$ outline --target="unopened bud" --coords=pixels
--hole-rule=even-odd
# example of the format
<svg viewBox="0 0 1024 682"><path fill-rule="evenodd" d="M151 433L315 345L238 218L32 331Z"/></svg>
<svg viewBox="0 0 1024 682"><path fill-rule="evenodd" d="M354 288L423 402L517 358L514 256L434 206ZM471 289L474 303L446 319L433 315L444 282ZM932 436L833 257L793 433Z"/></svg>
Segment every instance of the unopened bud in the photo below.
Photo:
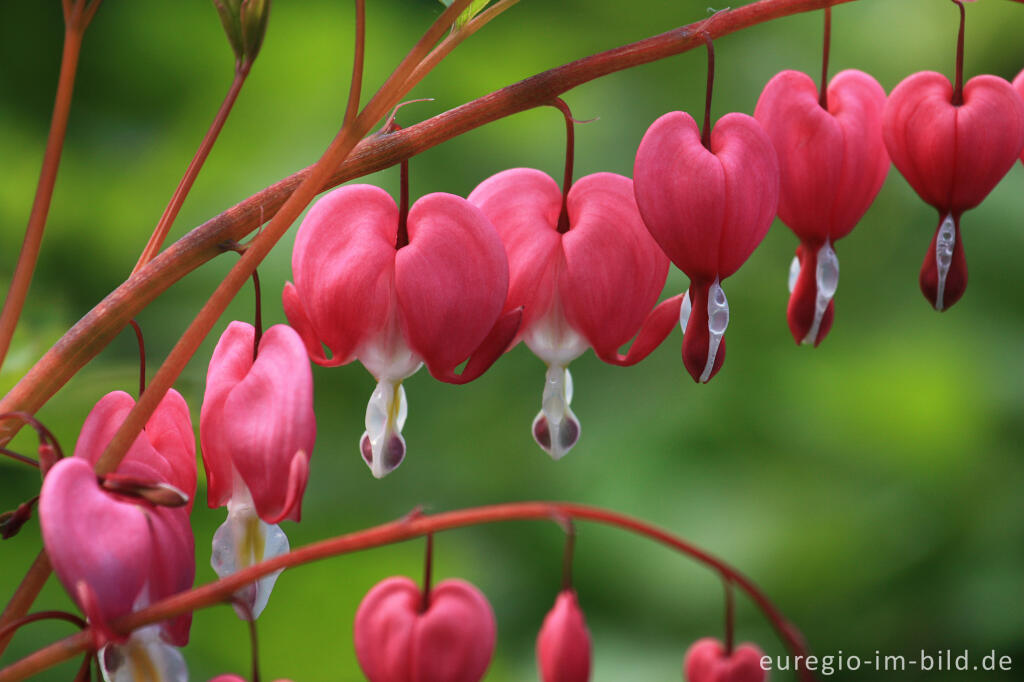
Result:
<svg viewBox="0 0 1024 682"><path fill-rule="evenodd" d="M269 15L271 0L212 0L216 9L238 62L250 64L254 61L261 47L265 34Z"/></svg>
<svg viewBox="0 0 1024 682"><path fill-rule="evenodd" d="M31 516L31 510L35 500L33 500L20 505L14 510L0 514L0 538L5 540L15 536L21 530L22 526L30 520Z"/></svg>

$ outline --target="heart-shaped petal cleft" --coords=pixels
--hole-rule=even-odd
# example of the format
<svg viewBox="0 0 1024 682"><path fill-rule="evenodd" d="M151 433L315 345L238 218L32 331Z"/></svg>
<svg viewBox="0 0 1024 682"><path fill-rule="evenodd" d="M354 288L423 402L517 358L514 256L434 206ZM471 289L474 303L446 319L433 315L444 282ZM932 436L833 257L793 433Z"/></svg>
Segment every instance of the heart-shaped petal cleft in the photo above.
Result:
<svg viewBox="0 0 1024 682"><path fill-rule="evenodd" d="M496 625L493 612L483 593L467 582L456 579L442 581L433 587L426 607L420 588L406 577L390 577L374 586L363 599L355 616L354 639L357 658L364 673L370 682L477 682L483 678L492 657L496 636Z"/></svg>
<svg viewBox="0 0 1024 682"><path fill-rule="evenodd" d="M962 296L967 284L967 269L960 229L961 215L981 202L1018 159L1024 147L1024 103L1008 82L996 76L984 75L974 77L963 86L962 102L954 103L954 87L944 75L933 72L919 72L905 79L891 93L883 117L883 135L889 153L895 166L924 201L939 210L939 223L920 272L920 284L923 292L936 310L945 311Z"/></svg>
<svg viewBox="0 0 1024 682"><path fill-rule="evenodd" d="M713 638L704 638L691 645L684 659L684 677L687 682L766 682L768 674L761 664L763 653L757 646L748 643L739 645L728 655L721 642Z"/></svg>
<svg viewBox="0 0 1024 682"><path fill-rule="evenodd" d="M672 298L653 308L667 278L668 261L646 230L636 206L631 179L613 173L595 173L573 182L565 199L567 227L559 229L563 192L552 178L536 169L520 168L500 172L481 183L469 196L469 201L480 208L497 229L509 257L510 281L505 310L524 310L518 337L548 366L540 411L534 421L533 434L539 445L557 460L573 447L581 434L579 422L569 406L573 393L568 364L591 346L603 361L618 365L631 365L645 358L665 337L676 323L681 297ZM637 336L626 355L619 352L619 348Z"/></svg>
<svg viewBox="0 0 1024 682"><path fill-rule="evenodd" d="M634 181L637 203L648 230L670 259L692 280L689 292L691 310L685 329L682 354L685 366L695 381L706 383L720 368L725 356L724 334L729 318L729 307L721 282L743 264L766 234L778 209L779 185L778 163L772 142L754 118L738 113L725 114L715 125L706 149L696 123L688 113L676 111L663 115L650 126L639 145L634 168Z"/></svg>
<svg viewBox="0 0 1024 682"><path fill-rule="evenodd" d="M376 477L384 476L398 466L406 453L401 431L407 409L402 382L425 363L433 376L448 383L465 383L479 376L505 351L517 331L520 311L502 311L508 287L508 265L501 242L487 218L463 198L441 192L424 196L412 206L400 230L400 209L384 190L370 185L349 185L330 192L313 207L298 230L292 260L295 282L284 287L283 302L288 319L302 338L312 360L323 365L339 365L358 359L379 382L366 411L366 430L360 441L360 451ZM460 375L454 370L463 362L467 363ZM332 352L329 359L323 351L324 345Z"/></svg>
<svg viewBox="0 0 1024 682"><path fill-rule="evenodd" d="M818 345L830 329L834 312L833 297L838 280L838 263L833 244L852 230L870 206L884 182L890 163L882 138L882 116L887 99L884 91L874 78L860 71L848 70L835 75L827 89L827 109L820 105L818 87L807 75L796 71L783 71L771 79L760 96L754 115L771 139L778 156L780 176L779 218L802 240L793 264L799 275L793 285L787 313L789 327L797 343Z"/></svg>

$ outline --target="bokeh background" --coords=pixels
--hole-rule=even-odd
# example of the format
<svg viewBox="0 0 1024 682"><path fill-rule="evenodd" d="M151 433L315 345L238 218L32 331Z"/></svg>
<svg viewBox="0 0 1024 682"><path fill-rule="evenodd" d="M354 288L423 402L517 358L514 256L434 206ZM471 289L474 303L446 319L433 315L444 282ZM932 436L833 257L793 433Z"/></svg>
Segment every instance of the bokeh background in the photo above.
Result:
<svg viewBox="0 0 1024 682"><path fill-rule="evenodd" d="M860 227L837 246L842 268L834 330L817 350L794 346L785 322L786 278L796 239L779 221L742 270L725 283L732 310L726 366L709 385L696 386L682 368L678 330L645 362L629 370L604 365L589 352L572 365L583 439L564 461L553 462L533 444L528 427L539 406L544 366L523 346L511 351L481 379L462 388L439 384L424 371L409 379L408 460L384 481L373 480L356 449L373 380L359 365L315 370L319 432L301 525L285 524L293 546L394 519L420 504L429 512L515 500L552 499L599 504L661 524L733 563L757 582L804 632L816 654L918 654L923 649L1013 656L1014 673L836 673L836 679L1018 679L1024 666L1024 391L1022 263L1024 256L1024 170L1018 165L962 225L972 280L963 301L945 314L935 314L918 291L917 273L937 220L894 169ZM126 277L231 80L232 55L208 0L155 3L105 1L86 39L62 165L38 270L16 342L0 377L5 392L64 331ZM351 2L275 3L264 48L233 115L175 225L174 237L317 158L341 122L351 58ZM710 571L647 541L592 524L579 524L576 583L594 639L594 681L678 680L684 649L697 637L722 633L721 585ZM523 1L459 49L409 96L435 98L403 109L400 120L406 126L544 69L704 18L707 2L652 0L632 5L610 0ZM388 574L420 575L423 544L417 541L302 567L283 574L259 625L264 679L362 680L351 645L352 614L366 590ZM62 38L59 3L5 0L0 9L0 289L10 279L28 214L49 122ZM488 681L536 680L535 634L559 587L562 533L553 523L523 522L444 533L436 539L437 577L464 576L486 592L498 616L499 639ZM582 85L565 96L578 119L598 119L577 129L577 177L597 170L631 174L636 146L649 123L669 109L702 110L706 56L698 51ZM832 72L855 67L872 73L888 92L912 71L932 69L952 75L958 11L945 0L862 0L834 10ZM560 178L565 135L559 114L547 107L485 126L412 160L412 195L440 190L465 195L481 180L507 167L532 165ZM762 86L781 68L819 73L822 18L818 13L783 19L718 40L714 114L752 111ZM38 413L70 450L90 406L108 390L136 390L137 356L134 337L125 332ZM993 73L1011 79L1024 64L1024 7L989 0L968 6L966 74ZM442 7L432 0L373 0L368 9L367 95L373 91ZM228 254L187 277L140 315L152 365L158 365L233 261ZM186 654L194 681L225 672L248 673L247 631L227 607L197 613ZM216 337L231 318L250 319L251 291L246 289L177 383L198 422L205 370ZM0 597L6 599L41 545L35 520L17 538L0 543ZM283 322L278 293L290 274L291 233L262 267L266 318ZM34 472L0 461L0 508L12 508L39 489ZM210 582L209 540L225 512L205 508L202 488L194 517L199 582ZM739 598L737 633L775 655L784 649L754 606ZM0 662L10 662L70 632L65 624L37 624L20 633ZM51 579L37 608L71 608L58 581ZM397 194L397 169L367 179ZM39 676L40 680L70 680L74 664ZM685 290L686 278L673 270L665 295ZM14 447L32 453L34 440L22 433Z"/></svg>

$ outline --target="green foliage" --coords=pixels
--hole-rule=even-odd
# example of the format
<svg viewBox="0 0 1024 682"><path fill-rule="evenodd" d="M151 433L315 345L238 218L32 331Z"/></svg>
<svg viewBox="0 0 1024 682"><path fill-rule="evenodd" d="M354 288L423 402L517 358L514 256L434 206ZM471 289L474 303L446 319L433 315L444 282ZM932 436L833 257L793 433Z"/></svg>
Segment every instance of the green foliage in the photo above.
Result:
<svg viewBox="0 0 1024 682"><path fill-rule="evenodd" d="M454 30L458 30L471 20L489 4L490 0L473 0L465 10L458 17L453 27ZM438 0L447 7L452 5L453 0Z"/></svg>

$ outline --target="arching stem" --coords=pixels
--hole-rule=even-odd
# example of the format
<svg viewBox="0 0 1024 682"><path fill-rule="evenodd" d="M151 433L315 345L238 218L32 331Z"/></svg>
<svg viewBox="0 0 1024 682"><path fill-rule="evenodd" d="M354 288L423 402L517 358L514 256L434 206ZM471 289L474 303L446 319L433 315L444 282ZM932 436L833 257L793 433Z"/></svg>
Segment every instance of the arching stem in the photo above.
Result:
<svg viewBox="0 0 1024 682"><path fill-rule="evenodd" d="M87 626L87 622L76 615L68 612L51 610L33 613L14 620L2 628L0 628L0 640L6 639L23 626L34 622L38 622L44 620L62 620L73 624L81 630L84 630Z"/></svg>
<svg viewBox="0 0 1024 682"><path fill-rule="evenodd" d="M0 454L4 455L12 459L36 468L40 468L39 464L36 460L6 448L0 448Z"/></svg>
<svg viewBox="0 0 1024 682"><path fill-rule="evenodd" d="M830 53L831 29L831 6L826 6L824 10L823 51L821 82L819 93L819 104L823 109L828 110L827 88L828 82L828 72Z"/></svg>
<svg viewBox="0 0 1024 682"><path fill-rule="evenodd" d="M146 385L146 354L143 333L140 326L135 319L131 319L129 323L132 327L135 333L137 341L139 354L139 398L143 395Z"/></svg>
<svg viewBox="0 0 1024 682"><path fill-rule="evenodd" d="M556 97L549 104L559 110L564 116L566 128L566 146L564 171L562 189L562 200L557 229L559 233L564 234L569 231L570 226L567 203L567 198L573 182L574 164L574 120L567 104L563 99Z"/></svg>

